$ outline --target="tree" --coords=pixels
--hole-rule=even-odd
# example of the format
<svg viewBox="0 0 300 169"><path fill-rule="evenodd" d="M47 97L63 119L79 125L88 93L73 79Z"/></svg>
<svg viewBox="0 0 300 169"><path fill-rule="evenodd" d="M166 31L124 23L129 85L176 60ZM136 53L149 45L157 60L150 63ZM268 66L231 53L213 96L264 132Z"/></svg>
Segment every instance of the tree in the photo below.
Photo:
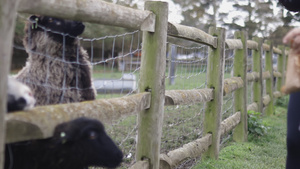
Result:
<svg viewBox="0 0 300 169"><path fill-rule="evenodd" d="M241 27L240 28L244 27L248 32L248 34L250 38L254 35L255 36L267 36L274 27L269 26L271 25L278 24L279 20L279 19L276 15L275 17L273 10L274 6L272 0L250 0L246 3L241 3L237 0L230 0L228 1L233 2L236 4L233 6L236 10L240 11L245 14L243 18L237 18L243 20L244 20L244 25L240 25ZM234 25L228 24L227 25L230 29L234 29L238 27L234 22L237 20L233 20Z"/></svg>
<svg viewBox="0 0 300 169"><path fill-rule="evenodd" d="M174 3L179 4L182 8L182 14L184 18L184 20L180 23L188 26L192 26L201 29L205 29L213 25L217 25L218 17L218 10L220 6L219 6L223 0L184 0L186 1L178 0L173 0ZM210 9L213 9L213 13L211 15L209 12Z"/></svg>

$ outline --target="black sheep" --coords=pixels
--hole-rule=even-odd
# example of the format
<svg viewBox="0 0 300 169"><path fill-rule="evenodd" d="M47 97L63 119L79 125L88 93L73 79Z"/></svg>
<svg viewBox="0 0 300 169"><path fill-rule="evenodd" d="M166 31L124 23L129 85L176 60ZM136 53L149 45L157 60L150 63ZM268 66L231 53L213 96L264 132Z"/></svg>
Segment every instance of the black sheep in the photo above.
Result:
<svg viewBox="0 0 300 169"><path fill-rule="evenodd" d="M63 123L57 126L55 129L53 137L46 139L29 141L7 144L5 154L5 169L84 169L90 166L116 168L122 161L123 155L120 150L106 133L102 124L98 120L83 118L79 118L72 121Z"/></svg>

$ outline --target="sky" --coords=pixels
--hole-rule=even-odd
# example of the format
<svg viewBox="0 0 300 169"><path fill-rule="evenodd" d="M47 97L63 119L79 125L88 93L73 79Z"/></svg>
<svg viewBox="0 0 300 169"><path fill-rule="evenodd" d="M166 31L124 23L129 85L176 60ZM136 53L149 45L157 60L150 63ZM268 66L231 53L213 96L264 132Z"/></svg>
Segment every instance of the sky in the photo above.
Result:
<svg viewBox="0 0 300 169"><path fill-rule="evenodd" d="M169 6L169 22L175 23L179 23L184 19L181 15L181 9L180 5L174 4L174 2L170 0L151 0L154 1L159 1L168 2ZM139 9L143 9L144 1L142 0L135 0L132 2L137 3Z"/></svg>
<svg viewBox="0 0 300 169"><path fill-rule="evenodd" d="M220 12L227 13L229 13L228 19L224 21L227 22L231 22L231 18L237 16L242 19L238 20L237 20L236 24L238 24L242 26L244 26L243 17L244 19L245 13L244 15L241 11L237 11L232 7L234 3L232 2L230 2L224 1L220 7ZM161 1L168 2L169 4L169 22L175 23L179 23L184 19L181 15L181 9L180 5L174 4L175 3L171 0L153 0L156 1ZM139 9L143 9L144 1L145 0L134 0L134 3L137 3ZM277 8L275 2L273 2L274 8L273 12L276 14L279 12L280 8ZM246 4L249 2L247 1L242 1L242 0L238 3L242 4L242 3ZM209 12L213 13L211 8ZM278 26L279 25L274 25L274 28ZM220 26L222 25L217 25Z"/></svg>

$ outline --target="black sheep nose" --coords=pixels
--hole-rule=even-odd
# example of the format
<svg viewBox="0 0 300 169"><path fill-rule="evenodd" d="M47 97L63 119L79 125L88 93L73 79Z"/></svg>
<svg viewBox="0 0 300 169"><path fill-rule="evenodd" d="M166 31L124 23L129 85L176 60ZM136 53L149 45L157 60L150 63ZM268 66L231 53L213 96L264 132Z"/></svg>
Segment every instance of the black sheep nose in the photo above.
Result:
<svg viewBox="0 0 300 169"><path fill-rule="evenodd" d="M69 23L69 27L70 28L66 29L66 33L67 33L72 36L76 36L75 37L83 33L83 32L85 28L85 26L82 22L78 21L71 21L73 22Z"/></svg>
<svg viewBox="0 0 300 169"><path fill-rule="evenodd" d="M85 26L82 22L78 21L74 21L72 24L73 27L85 27Z"/></svg>
<svg viewBox="0 0 300 169"><path fill-rule="evenodd" d="M122 151L118 151L116 156L119 160L120 159L121 162L123 158L123 154Z"/></svg>
<svg viewBox="0 0 300 169"><path fill-rule="evenodd" d="M115 159L117 164L119 165L123 160L123 154L121 150L119 150L116 152Z"/></svg>

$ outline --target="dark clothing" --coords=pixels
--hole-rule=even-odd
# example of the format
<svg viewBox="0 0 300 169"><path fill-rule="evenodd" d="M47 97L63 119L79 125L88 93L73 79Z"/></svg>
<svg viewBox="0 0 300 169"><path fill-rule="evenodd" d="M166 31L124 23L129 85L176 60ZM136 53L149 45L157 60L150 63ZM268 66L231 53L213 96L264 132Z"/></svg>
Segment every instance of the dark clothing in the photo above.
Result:
<svg viewBox="0 0 300 169"><path fill-rule="evenodd" d="M279 0L280 3L288 10L296 12L300 11L300 1L298 0Z"/></svg>
<svg viewBox="0 0 300 169"><path fill-rule="evenodd" d="M300 132L299 128L300 124L300 92L296 92L298 93L291 93L288 108L287 127L287 156L286 169L299 169L300 167Z"/></svg>

